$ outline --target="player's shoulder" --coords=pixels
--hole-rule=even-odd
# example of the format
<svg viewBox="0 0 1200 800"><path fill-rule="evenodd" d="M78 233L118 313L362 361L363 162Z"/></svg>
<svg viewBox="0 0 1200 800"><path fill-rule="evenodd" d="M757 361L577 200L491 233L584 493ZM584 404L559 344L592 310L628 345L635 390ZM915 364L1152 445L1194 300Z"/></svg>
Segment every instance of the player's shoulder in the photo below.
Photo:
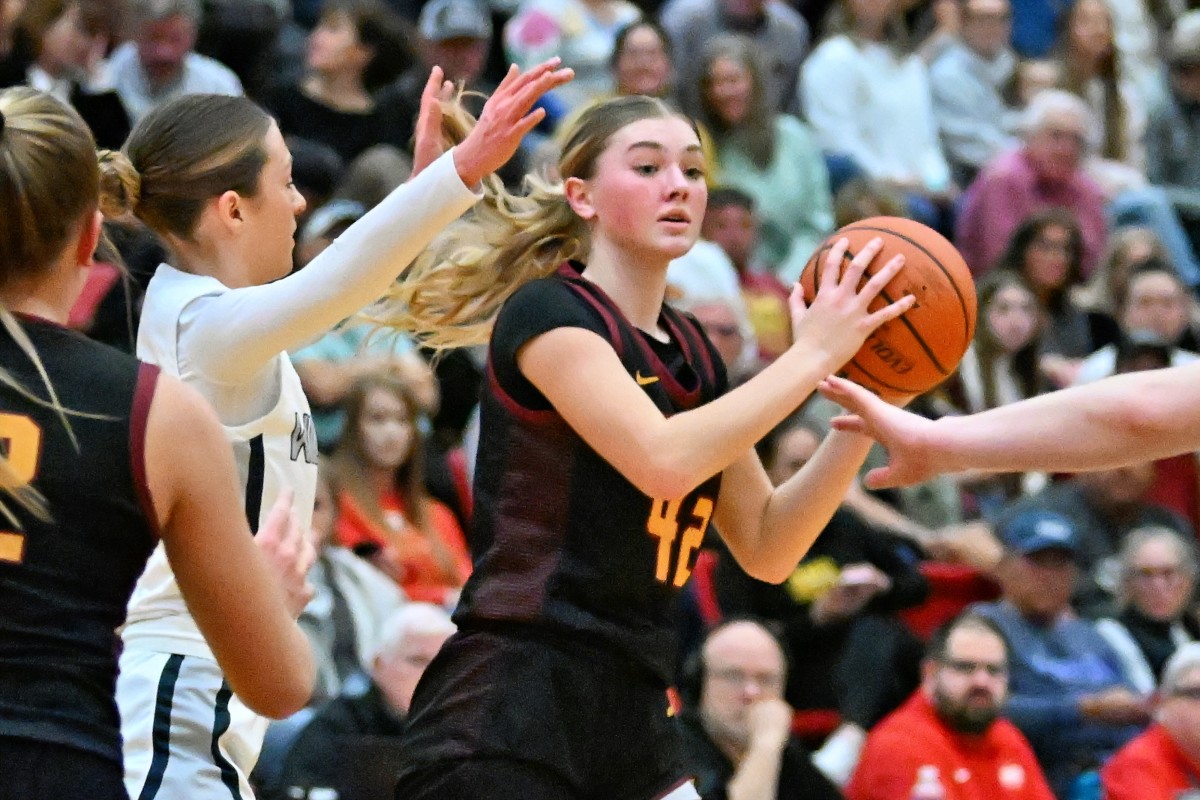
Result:
<svg viewBox="0 0 1200 800"><path fill-rule="evenodd" d="M542 305L554 305L566 301L575 302L578 298L578 291L569 285L569 278L557 271L546 276L528 281L517 289L504 305L505 309L509 309Z"/></svg>
<svg viewBox="0 0 1200 800"><path fill-rule="evenodd" d="M530 281L516 290L503 306L497 320L497 330L534 328L548 330L554 327L571 326L593 328L603 328L605 321L600 311L601 303L589 301L586 288L577 286L569 274L559 271L548 276Z"/></svg>
<svg viewBox="0 0 1200 800"><path fill-rule="evenodd" d="M29 337L44 367L53 379L60 380L69 375L96 388L115 382L121 382L137 372L140 363L133 355L107 344L95 340L78 331L53 323L30 320L22 323L22 328Z"/></svg>

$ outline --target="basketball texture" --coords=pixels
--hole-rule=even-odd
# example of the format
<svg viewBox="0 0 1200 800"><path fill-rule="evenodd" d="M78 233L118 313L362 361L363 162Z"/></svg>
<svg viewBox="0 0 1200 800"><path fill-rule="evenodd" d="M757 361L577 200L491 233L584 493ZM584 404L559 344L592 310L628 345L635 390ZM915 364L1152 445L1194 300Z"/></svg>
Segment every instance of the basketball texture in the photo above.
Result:
<svg viewBox="0 0 1200 800"><path fill-rule="evenodd" d="M896 217L874 217L850 224L832 234L809 260L800 276L806 299L810 301L819 285L820 269L834 243L843 236L851 243L844 259L844 265L875 237L883 238L884 246L868 268L862 282L898 254L905 255L904 267L869 306L875 311L909 293L916 297L916 303L902 316L879 327L839 374L889 399L922 393L935 387L952 374L973 339L977 314L977 297L972 277L962 257L950 242L934 230L915 221Z"/></svg>

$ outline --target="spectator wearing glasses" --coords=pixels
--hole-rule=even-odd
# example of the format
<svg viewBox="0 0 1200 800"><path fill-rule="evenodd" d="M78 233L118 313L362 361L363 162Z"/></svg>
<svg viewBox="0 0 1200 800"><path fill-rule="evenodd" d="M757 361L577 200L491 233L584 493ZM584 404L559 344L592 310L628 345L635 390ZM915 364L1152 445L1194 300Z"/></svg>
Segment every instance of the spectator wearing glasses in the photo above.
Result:
<svg viewBox="0 0 1200 800"><path fill-rule="evenodd" d="M1121 658L1127 675L1139 691L1148 694L1156 689L1168 660L1177 649L1200 638L1200 629L1195 618L1188 614L1188 606L1196 585L1197 561L1194 546L1176 531L1165 527L1149 526L1133 530L1125 540L1120 557L1119 594L1121 606L1118 615L1097 621L1097 628Z"/></svg>
<svg viewBox="0 0 1200 800"><path fill-rule="evenodd" d="M1150 798L1183 798L1193 796L1200 785L1200 644L1192 643L1179 649L1167 663L1154 724L1114 755L1100 773L1105 795L1108 800L1146 800Z"/></svg>
<svg viewBox="0 0 1200 800"><path fill-rule="evenodd" d="M786 681L786 660L781 644L764 626L748 617L729 621L715 628L686 668L682 687L687 705L680 718L685 763L695 775L696 789L704 800L732 798L805 798L809 800L836 800L842 795L812 764L806 751L791 735L792 708L781 698Z"/></svg>
<svg viewBox="0 0 1200 800"><path fill-rule="evenodd" d="M986 798L1020 798L1024 800L1051 800L1053 796L1027 740L1012 723L999 718L1008 696L1008 643L998 627L990 620L968 612L947 623L932 639L922 668L922 686L904 705L871 730L862 757L846 792L850 800L879 800L915 796L916 786L931 790L940 783L945 800L982 800Z"/></svg>

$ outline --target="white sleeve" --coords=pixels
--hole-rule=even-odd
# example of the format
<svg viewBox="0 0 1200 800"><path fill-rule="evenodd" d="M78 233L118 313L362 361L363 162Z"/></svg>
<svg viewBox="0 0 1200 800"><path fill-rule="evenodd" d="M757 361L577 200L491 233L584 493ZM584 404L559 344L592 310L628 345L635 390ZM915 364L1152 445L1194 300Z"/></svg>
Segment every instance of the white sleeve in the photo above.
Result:
<svg viewBox="0 0 1200 800"><path fill-rule="evenodd" d="M414 178L396 189L303 269L273 283L236 289L196 300L186 310L186 324L179 327L179 357L206 380L228 385L247 381L280 353L305 343L378 299L396 278L442 229L470 208L482 196L465 187L457 173L449 151Z"/></svg>

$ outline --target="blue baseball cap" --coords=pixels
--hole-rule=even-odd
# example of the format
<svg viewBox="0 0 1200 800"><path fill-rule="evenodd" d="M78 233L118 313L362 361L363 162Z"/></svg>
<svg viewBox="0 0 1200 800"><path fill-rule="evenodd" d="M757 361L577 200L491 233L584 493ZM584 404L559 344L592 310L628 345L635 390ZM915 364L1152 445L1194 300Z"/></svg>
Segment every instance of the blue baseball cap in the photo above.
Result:
<svg viewBox="0 0 1200 800"><path fill-rule="evenodd" d="M1078 547L1073 523L1065 516L1055 512L1043 510L1031 510L1021 512L1005 520L999 525L997 533L1005 546L1016 553L1027 555L1044 550L1059 549L1075 552Z"/></svg>

